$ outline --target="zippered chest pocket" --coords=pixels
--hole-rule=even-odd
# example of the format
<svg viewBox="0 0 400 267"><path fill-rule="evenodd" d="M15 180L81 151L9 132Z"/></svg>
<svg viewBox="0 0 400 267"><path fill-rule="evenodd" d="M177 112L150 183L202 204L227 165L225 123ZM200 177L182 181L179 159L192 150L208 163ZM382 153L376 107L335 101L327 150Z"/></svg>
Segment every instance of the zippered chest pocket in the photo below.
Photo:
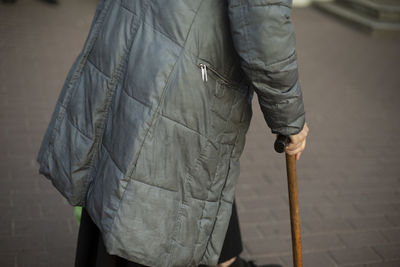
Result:
<svg viewBox="0 0 400 267"><path fill-rule="evenodd" d="M198 66L200 68L201 72L201 76L203 81L206 82L208 81L208 74L211 73L214 77L225 85L229 87L237 87L241 86L237 83L232 81L230 81L221 74L213 67L210 65L206 63L199 63Z"/></svg>
<svg viewBox="0 0 400 267"><path fill-rule="evenodd" d="M198 66L200 69L200 74L203 82L208 83L210 77L216 81L217 83L215 94L218 97L223 97L226 93L223 91L227 90L225 89L232 90L238 91L241 86L240 84L229 80L226 78L221 74L213 67L209 64L205 63L199 63Z"/></svg>
<svg viewBox="0 0 400 267"><path fill-rule="evenodd" d="M201 75L201 80L204 86L210 94L209 97L210 108L209 112L211 112L210 120L212 128L214 132L215 136L218 136L226 131L227 122L231 120L231 111L236 101L238 96L237 92L239 85L232 82L227 79L208 64L204 63L199 63L198 66L200 70L199 75Z"/></svg>

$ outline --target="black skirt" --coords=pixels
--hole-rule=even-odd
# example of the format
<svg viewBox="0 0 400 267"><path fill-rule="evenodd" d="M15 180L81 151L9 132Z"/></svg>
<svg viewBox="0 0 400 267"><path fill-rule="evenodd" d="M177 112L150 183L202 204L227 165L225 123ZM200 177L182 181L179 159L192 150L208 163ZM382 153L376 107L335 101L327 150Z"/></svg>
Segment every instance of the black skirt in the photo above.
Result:
<svg viewBox="0 0 400 267"><path fill-rule="evenodd" d="M78 237L75 261L75 267L146 267L143 265L135 263L118 256L108 254L105 247L100 231L83 207ZM236 207L234 203L228 228L219 260L219 264L239 255L243 250L239 224Z"/></svg>

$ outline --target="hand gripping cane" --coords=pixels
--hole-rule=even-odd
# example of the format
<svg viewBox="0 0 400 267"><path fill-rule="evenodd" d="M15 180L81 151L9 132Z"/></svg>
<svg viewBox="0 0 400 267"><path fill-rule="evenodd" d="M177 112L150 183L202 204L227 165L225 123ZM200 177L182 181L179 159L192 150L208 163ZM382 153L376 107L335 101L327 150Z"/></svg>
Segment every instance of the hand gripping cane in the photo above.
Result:
<svg viewBox="0 0 400 267"><path fill-rule="evenodd" d="M300 226L299 215L298 192L297 184L296 167L296 162L295 155L290 155L286 154L286 164L288 183L288 188L290 207L291 231L292 237L292 241L293 261L294 267L302 267L302 262L301 239ZM289 137L281 135L278 135L274 145L276 152L280 153L284 152L287 143L289 143Z"/></svg>

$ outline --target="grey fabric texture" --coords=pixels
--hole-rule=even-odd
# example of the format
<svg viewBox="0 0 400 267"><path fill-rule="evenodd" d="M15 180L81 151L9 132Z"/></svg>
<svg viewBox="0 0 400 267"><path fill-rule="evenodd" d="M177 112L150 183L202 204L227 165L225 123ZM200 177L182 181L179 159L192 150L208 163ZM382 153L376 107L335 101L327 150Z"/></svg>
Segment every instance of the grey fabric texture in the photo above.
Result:
<svg viewBox="0 0 400 267"><path fill-rule="evenodd" d="M267 122L273 133L290 134L298 133L304 125L304 111L300 87L298 82L294 34L290 19L291 1L252 0L100 0L86 42L67 75L37 157L41 173L46 176L71 204L84 206L101 231L108 252L147 266L196 266L200 264L213 265L217 263L230 217L235 188L239 174L239 159L245 144L245 137L252 115L251 99L255 90Z"/></svg>

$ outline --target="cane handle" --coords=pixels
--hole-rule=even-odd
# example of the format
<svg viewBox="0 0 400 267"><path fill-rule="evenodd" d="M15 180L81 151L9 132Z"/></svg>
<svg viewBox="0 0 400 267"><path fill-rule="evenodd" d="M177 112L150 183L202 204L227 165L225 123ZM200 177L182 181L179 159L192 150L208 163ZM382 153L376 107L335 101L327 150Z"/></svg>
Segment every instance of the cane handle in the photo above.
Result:
<svg viewBox="0 0 400 267"><path fill-rule="evenodd" d="M276 152L281 153L283 153L285 149L286 146L289 142L290 141L288 136L281 135L279 134L276 139L274 144L274 148Z"/></svg>

